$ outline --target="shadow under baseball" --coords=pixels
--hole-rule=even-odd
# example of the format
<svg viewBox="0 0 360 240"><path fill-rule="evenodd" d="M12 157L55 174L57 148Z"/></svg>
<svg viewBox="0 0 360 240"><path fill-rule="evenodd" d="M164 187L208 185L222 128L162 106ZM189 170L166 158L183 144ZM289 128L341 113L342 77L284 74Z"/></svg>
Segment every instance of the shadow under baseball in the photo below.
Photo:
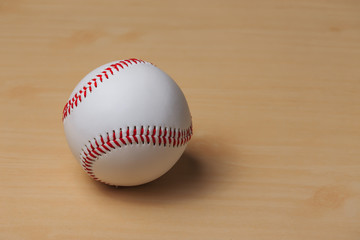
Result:
<svg viewBox="0 0 360 240"><path fill-rule="evenodd" d="M94 184L94 188L104 196L116 201L128 201L133 203L154 204L170 204L173 202L206 197L215 188L214 184L221 182L231 171L228 164L224 161L224 157L231 157L232 150L216 137L204 136L203 137L193 138L187 149L176 164L165 174L159 178L149 183L143 185L132 187L113 187L88 179Z"/></svg>
<svg viewBox="0 0 360 240"><path fill-rule="evenodd" d="M165 203L171 201L198 196L204 191L207 186L206 179L208 178L209 170L205 164L193 154L185 152L178 161L166 174L155 180L146 184L132 187L116 187L108 186L98 182L94 182L97 189L108 196L114 198L118 198L122 200L151 202Z"/></svg>

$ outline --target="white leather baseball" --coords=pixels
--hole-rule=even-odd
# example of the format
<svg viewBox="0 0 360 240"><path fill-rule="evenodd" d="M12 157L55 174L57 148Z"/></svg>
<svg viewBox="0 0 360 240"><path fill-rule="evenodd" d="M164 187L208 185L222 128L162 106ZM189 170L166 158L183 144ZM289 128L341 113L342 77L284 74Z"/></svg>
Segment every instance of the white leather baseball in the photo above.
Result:
<svg viewBox="0 0 360 240"><path fill-rule="evenodd" d="M70 149L85 171L94 179L107 184L119 186L131 186L146 183L159 177L168 171L181 156L192 134L192 125L190 112L185 98L180 88L168 75L151 63L136 59L129 59L109 63L97 68L84 77L75 88L64 108L63 115L63 122L66 136Z"/></svg>

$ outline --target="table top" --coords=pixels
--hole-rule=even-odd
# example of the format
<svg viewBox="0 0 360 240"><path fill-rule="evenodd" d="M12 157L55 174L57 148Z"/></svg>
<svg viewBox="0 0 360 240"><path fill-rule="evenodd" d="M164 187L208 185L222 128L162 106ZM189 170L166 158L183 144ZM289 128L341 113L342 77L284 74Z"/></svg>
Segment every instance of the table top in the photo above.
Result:
<svg viewBox="0 0 360 240"><path fill-rule="evenodd" d="M246 239L277 240L281 239L360 240L360 5L358 1L278 1L203 1L199 0L185 1L40 1L19 1L3 0L0 4L0 52L1 56L0 121L1 136L0 141L0 239ZM71 153L67 145L61 120L63 107L76 84L91 70L107 62L133 57L143 59L154 63L174 78L185 94L193 117L194 135L182 157L168 173L151 183L136 187L110 187L97 182L88 177Z"/></svg>

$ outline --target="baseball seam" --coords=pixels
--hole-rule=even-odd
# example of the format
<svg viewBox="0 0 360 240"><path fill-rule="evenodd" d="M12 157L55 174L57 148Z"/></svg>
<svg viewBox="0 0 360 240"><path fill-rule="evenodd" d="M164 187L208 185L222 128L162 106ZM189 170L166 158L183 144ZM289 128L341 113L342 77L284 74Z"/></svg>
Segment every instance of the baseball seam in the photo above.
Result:
<svg viewBox="0 0 360 240"><path fill-rule="evenodd" d="M63 120L69 116L74 108L78 106L87 96L88 94L92 92L94 88L97 88L99 84L103 82L104 80L109 78L110 75L114 75L115 72L119 72L123 69L127 68L132 65L141 63L146 64L152 64L139 59L134 58L130 58L132 59L122 60L111 64L103 69L100 73L95 76L89 81L77 92L72 96L64 106L62 120Z"/></svg>
<svg viewBox="0 0 360 240"><path fill-rule="evenodd" d="M183 129L167 127L157 126L148 127L140 126L138 129L135 125L131 130L130 127L120 128L118 132L114 130L106 133L106 136L100 135L92 140L88 144L83 147L80 154L81 164L84 170L95 180L111 185L95 176L93 169L93 165L99 157L110 152L114 149L124 147L128 145L139 144L145 145L146 144L153 144L154 146L173 147L180 147L186 144L191 138L193 132L192 129L192 125L186 129Z"/></svg>

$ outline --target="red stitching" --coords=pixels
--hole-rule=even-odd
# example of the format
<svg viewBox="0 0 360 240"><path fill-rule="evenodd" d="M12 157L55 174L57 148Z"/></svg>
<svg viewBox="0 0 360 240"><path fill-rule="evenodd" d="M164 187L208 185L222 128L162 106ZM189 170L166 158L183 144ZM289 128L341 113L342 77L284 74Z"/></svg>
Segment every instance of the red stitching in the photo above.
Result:
<svg viewBox="0 0 360 240"><path fill-rule="evenodd" d="M140 134L140 138L143 145L145 141L144 140L144 136L143 138L144 132L144 128L145 127L141 126Z"/></svg>
<svg viewBox="0 0 360 240"><path fill-rule="evenodd" d="M161 127L159 127L159 132L158 137L159 147L161 144L162 138L161 140L162 131Z"/></svg>
<svg viewBox="0 0 360 240"><path fill-rule="evenodd" d="M133 131L130 131L130 127L127 127L124 133L122 127L117 137L115 130L113 130L112 139L108 132L107 135L106 142L101 134L98 138L99 142L96 138L83 148L80 154L81 164L84 170L95 180L112 185L97 178L93 172L93 165L96 160L103 155L109 152L113 149L120 148L129 144L150 144L152 139L152 144L167 147L177 147L185 145L191 138L193 133L192 128L192 124L188 129L175 129L169 128L169 130L165 127L158 126L153 126L152 133L150 136L150 127L148 126L146 130L141 125L139 133L134 126ZM93 147L93 143L97 146ZM125 134L125 138L124 139L123 134ZM140 138L141 142L137 140ZM112 148L106 147L108 146Z"/></svg>
<svg viewBox="0 0 360 240"><path fill-rule="evenodd" d="M149 136L150 132L149 128L151 127L148 126L145 137L146 137L147 143L148 145L150 143L150 139Z"/></svg>
<svg viewBox="0 0 360 240"><path fill-rule="evenodd" d="M128 126L126 133L126 138L131 145L132 143L132 141L130 137L129 127Z"/></svg>
<svg viewBox="0 0 360 240"><path fill-rule="evenodd" d="M107 132L107 140L106 144L112 148L115 149L115 147L111 144L109 135Z"/></svg>
<svg viewBox="0 0 360 240"><path fill-rule="evenodd" d="M165 147L167 143L166 141L168 140L166 138L167 134L167 130L165 127L164 132L163 138L164 144Z"/></svg>
<svg viewBox="0 0 360 240"><path fill-rule="evenodd" d="M132 136L137 144L139 144L138 140L136 136L136 127L134 127L133 134Z"/></svg>
<svg viewBox="0 0 360 240"><path fill-rule="evenodd" d="M94 89L98 87L98 83L97 80L99 80L102 84L103 80L108 79L110 74L113 75L115 70L118 72L122 69L131 65L141 63L149 63L142 60L133 58L131 59L123 60L106 67L104 70L90 81L81 89L71 97L69 101L65 104L63 111L62 120L63 120L69 116L74 108L78 106L78 104L82 102L82 97L85 98L88 96L87 89L91 93Z"/></svg>
<svg viewBox="0 0 360 240"><path fill-rule="evenodd" d="M127 145L124 139L123 140L123 135L121 127L120 130L120 135L119 140L125 145Z"/></svg>
<svg viewBox="0 0 360 240"><path fill-rule="evenodd" d="M153 142L154 146L156 142L155 136L156 132L156 127L154 126L152 135L151 135Z"/></svg>
<svg viewBox="0 0 360 240"><path fill-rule="evenodd" d="M127 66L128 68L128 64L124 61L120 61L120 65L121 63Z"/></svg>

